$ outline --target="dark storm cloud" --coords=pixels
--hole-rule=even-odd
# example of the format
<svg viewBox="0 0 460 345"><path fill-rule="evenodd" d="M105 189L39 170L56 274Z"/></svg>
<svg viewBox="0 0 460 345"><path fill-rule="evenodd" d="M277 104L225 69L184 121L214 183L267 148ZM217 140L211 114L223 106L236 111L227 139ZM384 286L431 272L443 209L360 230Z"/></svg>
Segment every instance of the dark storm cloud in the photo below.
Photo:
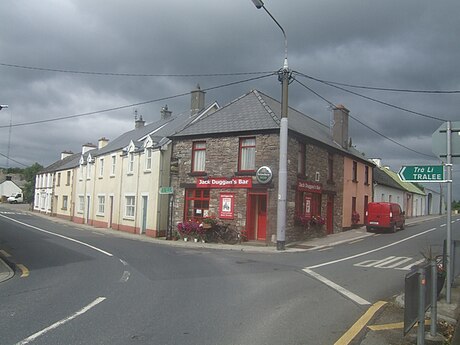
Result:
<svg viewBox="0 0 460 345"><path fill-rule="evenodd" d="M250 0L216 1L207 0L131 1L47 0L43 1L7 0L0 3L0 63L14 64L64 70L141 74L197 74L274 71L282 67L284 50L282 32L263 10L257 10ZM460 90L460 46L458 42L460 2L452 0L437 2L424 0L392 1L344 1L266 0L266 6L284 28L288 36L290 69L324 80L378 87L433 90ZM15 124L88 112L181 94L194 88L197 83L206 88L244 79L250 76L204 77L130 77L61 73L0 66L0 103L10 104L0 114L0 139L1 153L6 153L9 139L11 157L26 164L38 162L46 166L57 159L61 150L80 150L81 145L104 136L112 139L133 127L134 108L67 120L28 126L13 127L9 137L9 119ZM297 75L296 79L334 104L344 104L355 118L374 129L370 130L352 119L350 123L350 134L354 145L369 156L378 157L395 170L407 162L422 163L432 159L397 145L374 132L376 131L418 152L431 155L431 134L442 122L394 109ZM460 120L458 112L459 95L432 95L350 89L355 92L414 111L443 119ZM218 101L222 106L254 87L280 100L280 86L276 76L207 92L207 101ZM290 86L290 105L326 123L330 122L330 105L295 81ZM189 96L136 106L137 110L148 122L158 119L161 107L167 104L174 113L189 111ZM5 164L0 157L0 167Z"/></svg>

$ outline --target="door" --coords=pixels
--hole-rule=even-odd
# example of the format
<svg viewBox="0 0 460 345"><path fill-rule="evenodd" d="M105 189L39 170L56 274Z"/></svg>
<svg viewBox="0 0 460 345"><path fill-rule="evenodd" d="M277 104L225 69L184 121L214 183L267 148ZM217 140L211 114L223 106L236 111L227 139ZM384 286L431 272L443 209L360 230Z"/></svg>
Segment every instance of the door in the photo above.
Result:
<svg viewBox="0 0 460 345"><path fill-rule="evenodd" d="M247 213L246 228L248 235L248 240L256 240L265 241L267 234L267 196L266 192L249 192L248 194Z"/></svg>
<svg viewBox="0 0 460 345"><path fill-rule="evenodd" d="M90 203L91 197L89 196L87 196L87 207L86 218L85 223L88 224L89 224L90 220Z"/></svg>
<svg viewBox="0 0 460 345"><path fill-rule="evenodd" d="M148 196L142 196L142 202L143 200L142 207L142 220L140 232L141 234L145 233L147 225L147 214Z"/></svg>
<svg viewBox="0 0 460 345"><path fill-rule="evenodd" d="M114 200L114 196L109 196L109 214L109 220L108 227L111 228L112 228L113 222L113 216Z"/></svg>
<svg viewBox="0 0 460 345"><path fill-rule="evenodd" d="M334 196L332 195L328 195L327 200L327 215L326 226L327 234L332 234L333 232L333 227L334 201Z"/></svg>

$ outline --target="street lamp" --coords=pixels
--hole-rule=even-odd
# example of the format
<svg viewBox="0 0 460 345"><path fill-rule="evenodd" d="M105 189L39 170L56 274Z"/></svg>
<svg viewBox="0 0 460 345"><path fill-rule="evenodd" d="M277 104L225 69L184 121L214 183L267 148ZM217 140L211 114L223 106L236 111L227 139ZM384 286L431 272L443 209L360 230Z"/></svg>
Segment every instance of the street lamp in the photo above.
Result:
<svg viewBox="0 0 460 345"><path fill-rule="evenodd" d="M287 162L288 140L288 87L291 76L291 72L288 67L288 52L287 37L283 28L266 8L262 0L252 0L257 9L263 8L282 31L284 38L285 54L283 68L278 71L278 78L282 85L281 115L280 128L280 142L279 167L278 196L277 219L277 250L285 250L286 216L287 186Z"/></svg>

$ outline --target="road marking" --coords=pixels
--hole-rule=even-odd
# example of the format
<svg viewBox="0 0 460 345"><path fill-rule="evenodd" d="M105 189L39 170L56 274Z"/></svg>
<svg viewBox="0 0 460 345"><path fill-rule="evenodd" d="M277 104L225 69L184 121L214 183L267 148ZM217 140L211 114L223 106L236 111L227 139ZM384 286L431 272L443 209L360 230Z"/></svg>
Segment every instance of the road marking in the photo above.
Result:
<svg viewBox="0 0 460 345"><path fill-rule="evenodd" d="M331 250L334 248L331 247L327 247L317 250L319 252Z"/></svg>
<svg viewBox="0 0 460 345"><path fill-rule="evenodd" d="M118 260L125 266L128 266L128 264L125 260L121 259Z"/></svg>
<svg viewBox="0 0 460 345"><path fill-rule="evenodd" d="M371 325L367 326L370 330L375 331L389 330L396 329L403 329L404 327L404 322L400 322L396 323L393 323L377 325ZM431 320L425 320L425 325L431 325ZM418 326L418 322L415 326L416 327Z"/></svg>
<svg viewBox="0 0 460 345"><path fill-rule="evenodd" d="M399 257L391 256L384 259L378 260L366 260L362 262L353 265L357 267L362 267L369 268L369 267L389 269L396 268L414 259L410 257ZM414 263L404 267L404 270L410 270L410 266L411 267L416 264Z"/></svg>
<svg viewBox="0 0 460 345"><path fill-rule="evenodd" d="M362 241L365 239L359 239L352 242L349 242L349 244L354 244Z"/></svg>
<svg viewBox="0 0 460 345"><path fill-rule="evenodd" d="M122 277L120 278L120 282L127 282L129 280L130 276L130 272L128 271L124 271Z"/></svg>
<svg viewBox="0 0 460 345"><path fill-rule="evenodd" d="M9 258L7 257L11 257L11 255L7 252L4 250L0 250L0 254L3 256Z"/></svg>
<svg viewBox="0 0 460 345"><path fill-rule="evenodd" d="M105 300L107 298L105 297L99 297L91 303L86 306L69 317L61 320L42 330L17 343L14 345L24 345L29 343L48 332L66 323L87 312L94 307Z"/></svg>
<svg viewBox="0 0 460 345"><path fill-rule="evenodd" d="M378 301L367 310L366 312L341 338L334 343L334 345L346 345L350 343L356 336L366 325L380 308L388 302Z"/></svg>
<svg viewBox="0 0 460 345"><path fill-rule="evenodd" d="M315 265L306 267L306 269L312 269L330 265L341 262L353 259L369 254L380 251L387 248L394 246L412 239L434 231L438 229L436 228L432 228L430 229L422 232L408 237L404 239L389 244L381 247L364 252L360 253L347 257L327 262L320 264Z"/></svg>
<svg viewBox="0 0 460 345"><path fill-rule="evenodd" d="M21 278L26 277L30 276L29 275L29 271L30 272L27 268L27 267L21 264L16 264L16 265L22 272L21 276L20 276Z"/></svg>
<svg viewBox="0 0 460 345"><path fill-rule="evenodd" d="M308 268L303 268L305 269L301 270L310 275L321 282L335 290L346 297L357 303L361 305L367 305L371 304L370 302L360 297L346 289L335 283Z"/></svg>
<svg viewBox="0 0 460 345"><path fill-rule="evenodd" d="M411 270L412 267L426 261L426 259L422 259L420 260L419 260L404 267L400 268L396 268L394 269L403 270Z"/></svg>
<svg viewBox="0 0 460 345"><path fill-rule="evenodd" d="M440 227L445 227L447 225L445 224L441 224Z"/></svg>
<svg viewBox="0 0 460 345"><path fill-rule="evenodd" d="M112 257L113 255L110 253L101 249L81 241L62 235L51 232L28 224L0 214L0 217L2 217L27 227L52 235L71 241L87 247L97 251L105 255Z"/></svg>

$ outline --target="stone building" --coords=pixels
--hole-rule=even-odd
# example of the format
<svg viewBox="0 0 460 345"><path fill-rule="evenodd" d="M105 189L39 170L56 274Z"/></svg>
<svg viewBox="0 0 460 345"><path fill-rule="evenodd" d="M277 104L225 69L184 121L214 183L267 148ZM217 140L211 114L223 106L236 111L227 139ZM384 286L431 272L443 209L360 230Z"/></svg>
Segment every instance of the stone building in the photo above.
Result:
<svg viewBox="0 0 460 345"><path fill-rule="evenodd" d="M208 217L220 218L240 230L245 229L250 240L257 240L269 244L276 241L280 113L281 103L262 93L253 90L213 113L188 126L170 137L172 141L172 162L175 167L172 171L171 184L175 192L172 216L173 225L188 219L199 221ZM288 177L286 242L299 240L309 235L301 224L304 219L324 221L325 233L342 232L344 210L352 205L344 205L344 168L345 156L364 165L372 165L354 151L336 141L331 128L291 108L289 112L288 153ZM345 121L336 121L337 126L348 126L348 117ZM348 128L339 132L348 134ZM347 115L341 107L337 109ZM364 191L372 193L371 188ZM367 197L372 200L371 194Z"/></svg>

